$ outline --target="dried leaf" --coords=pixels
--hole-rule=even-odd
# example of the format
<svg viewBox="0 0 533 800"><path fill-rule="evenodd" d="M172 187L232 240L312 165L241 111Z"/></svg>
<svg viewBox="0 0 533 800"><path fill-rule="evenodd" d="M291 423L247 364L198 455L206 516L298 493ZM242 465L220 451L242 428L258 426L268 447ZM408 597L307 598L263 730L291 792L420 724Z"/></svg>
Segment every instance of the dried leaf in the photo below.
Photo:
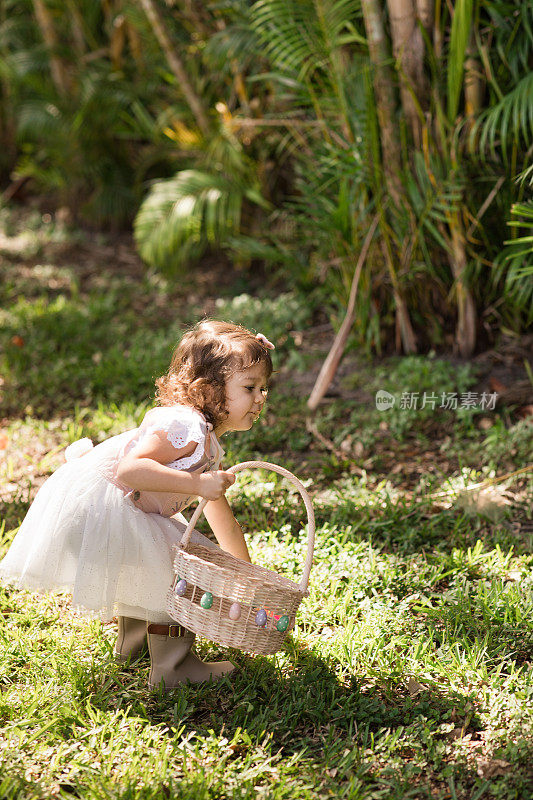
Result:
<svg viewBox="0 0 533 800"><path fill-rule="evenodd" d="M354 445L353 451L355 456L355 457L360 458L364 455L364 447L361 441L356 441Z"/></svg>
<svg viewBox="0 0 533 800"><path fill-rule="evenodd" d="M407 683L407 689L411 698L413 698L422 692L427 690L427 686L420 683L414 678L410 677Z"/></svg>
<svg viewBox="0 0 533 800"><path fill-rule="evenodd" d="M482 515L493 521L497 521L501 519L505 512L505 507L511 505L511 502L506 495L506 487L502 485L492 485L478 490L466 490L458 492L454 500L454 505L472 515Z"/></svg>
<svg viewBox="0 0 533 800"><path fill-rule="evenodd" d="M477 763L477 772L480 778L486 779L502 775L510 768L511 764L503 759L480 759Z"/></svg>

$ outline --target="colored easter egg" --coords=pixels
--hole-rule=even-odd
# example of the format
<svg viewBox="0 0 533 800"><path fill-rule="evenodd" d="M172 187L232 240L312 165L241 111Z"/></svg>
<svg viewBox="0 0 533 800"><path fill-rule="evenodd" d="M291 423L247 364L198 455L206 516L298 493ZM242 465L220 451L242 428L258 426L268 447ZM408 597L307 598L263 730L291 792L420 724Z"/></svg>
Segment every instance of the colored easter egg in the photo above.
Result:
<svg viewBox="0 0 533 800"><path fill-rule="evenodd" d="M205 609L209 609L212 607L213 603L213 596L211 592L205 592L202 596L200 602L201 607Z"/></svg>
<svg viewBox="0 0 533 800"><path fill-rule="evenodd" d="M284 632L287 630L289 623L289 617L286 615L282 615L276 624L277 631Z"/></svg>
<svg viewBox="0 0 533 800"><path fill-rule="evenodd" d="M265 610L263 609L259 609L255 616L255 622L258 627L264 627L266 624L267 618L267 614Z"/></svg>
<svg viewBox="0 0 533 800"><path fill-rule="evenodd" d="M241 617L241 606L239 602L234 602L229 609L228 615L231 620L236 621Z"/></svg>
<svg viewBox="0 0 533 800"><path fill-rule="evenodd" d="M187 588L187 583L185 579L179 579L175 587L175 593L179 596L184 596L186 592Z"/></svg>

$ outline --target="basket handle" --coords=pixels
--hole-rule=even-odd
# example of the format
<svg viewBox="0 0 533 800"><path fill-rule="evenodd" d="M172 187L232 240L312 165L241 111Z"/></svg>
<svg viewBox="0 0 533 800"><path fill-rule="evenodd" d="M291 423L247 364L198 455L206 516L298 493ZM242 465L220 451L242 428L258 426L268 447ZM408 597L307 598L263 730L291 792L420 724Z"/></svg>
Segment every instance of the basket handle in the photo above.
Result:
<svg viewBox="0 0 533 800"><path fill-rule="evenodd" d="M263 468L278 473L284 477L297 488L303 500L307 512L308 522L308 533L307 552L302 577L298 589L303 593L307 589L313 558L315 534L315 522L314 513L310 497L302 483L288 470L273 463L260 461L247 461L235 465L225 470L230 473L235 474L246 469L257 468ZM188 524L180 542L180 546L185 549L189 543L192 532L205 506L209 501L202 497Z"/></svg>

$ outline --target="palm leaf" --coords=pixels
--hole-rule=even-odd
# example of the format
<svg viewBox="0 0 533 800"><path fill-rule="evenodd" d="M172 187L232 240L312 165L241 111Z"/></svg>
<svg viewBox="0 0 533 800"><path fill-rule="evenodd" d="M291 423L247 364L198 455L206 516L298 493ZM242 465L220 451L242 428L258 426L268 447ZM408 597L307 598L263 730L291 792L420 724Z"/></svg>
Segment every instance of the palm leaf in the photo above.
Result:
<svg viewBox="0 0 533 800"><path fill-rule="evenodd" d="M533 237L531 233L533 226L533 200L525 203L517 203L512 206L511 213L515 218L507 223L511 228L524 228L528 230L528 234L505 241L503 250L495 262L494 284L503 280L503 295L507 305L515 309L517 313L525 315L526 324L529 325L533 319L533 244Z"/></svg>
<svg viewBox="0 0 533 800"><path fill-rule="evenodd" d="M300 81L310 77L315 71L327 65L334 51L347 41L347 37L354 37L353 24L360 15L360 0L324 0L320 2L312 0L258 0L251 9L252 28L258 36L263 45L265 55L280 69L285 72L296 72Z"/></svg>
<svg viewBox="0 0 533 800"><path fill-rule="evenodd" d="M496 106L485 111L478 119L471 135L471 143L477 142L479 134L479 148L482 153L489 149L494 158L496 146L500 145L505 159L509 141L518 141L522 135L527 147L531 142L533 135L533 72L529 72Z"/></svg>
<svg viewBox="0 0 533 800"><path fill-rule="evenodd" d="M452 122L456 119L463 82L464 64L466 50L471 30L473 13L473 0L456 0L454 7L451 29L448 61L447 82L448 119Z"/></svg>
<svg viewBox="0 0 533 800"><path fill-rule="evenodd" d="M513 85L517 83L525 73L529 72L531 65L531 56L533 52L533 7L530 0L490 0L492 2L481 4L482 24L485 28L485 17L487 17L490 30L490 55L491 67L487 72L488 81L495 87L495 73L510 73ZM500 59L503 70L497 64Z"/></svg>
<svg viewBox="0 0 533 800"><path fill-rule="evenodd" d="M225 242L228 237L238 235L240 228L242 204L245 198L255 203L260 203L262 199L256 189L221 175L198 170L185 170L178 173L172 178L154 183L148 195L142 204L135 220L134 228L135 238L142 258L149 264L169 273L178 272L192 259L198 258L209 245Z"/></svg>
<svg viewBox="0 0 533 800"><path fill-rule="evenodd" d="M18 134L22 142L30 141L35 138L45 138L49 136L61 137L66 137L69 129L68 122L62 112L57 107L50 103L46 105L39 99L22 102L18 110L18 121L17 128Z"/></svg>

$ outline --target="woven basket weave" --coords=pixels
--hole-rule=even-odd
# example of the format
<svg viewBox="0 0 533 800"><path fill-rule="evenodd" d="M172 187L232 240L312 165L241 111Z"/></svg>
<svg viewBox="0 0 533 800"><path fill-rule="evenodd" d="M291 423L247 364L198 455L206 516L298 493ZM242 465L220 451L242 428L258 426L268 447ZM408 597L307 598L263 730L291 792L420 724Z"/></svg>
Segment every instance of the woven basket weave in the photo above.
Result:
<svg viewBox="0 0 533 800"><path fill-rule="evenodd" d="M301 581L297 584L275 572L239 559L218 548L210 548L190 542L191 533L207 502L203 498L192 516L179 544L174 547L174 565L175 577L167 595L167 609L170 616L187 629L220 644L257 654L271 654L279 650L288 633L294 626L296 612L304 596L308 594L307 589L313 556L315 527L314 514L310 497L299 480L287 470L269 462L252 461L241 463L229 468L228 472L235 473L251 468L264 468L284 476L298 489L305 505L308 518L308 532L307 553ZM230 608L234 617L240 609L239 619L230 619Z"/></svg>

